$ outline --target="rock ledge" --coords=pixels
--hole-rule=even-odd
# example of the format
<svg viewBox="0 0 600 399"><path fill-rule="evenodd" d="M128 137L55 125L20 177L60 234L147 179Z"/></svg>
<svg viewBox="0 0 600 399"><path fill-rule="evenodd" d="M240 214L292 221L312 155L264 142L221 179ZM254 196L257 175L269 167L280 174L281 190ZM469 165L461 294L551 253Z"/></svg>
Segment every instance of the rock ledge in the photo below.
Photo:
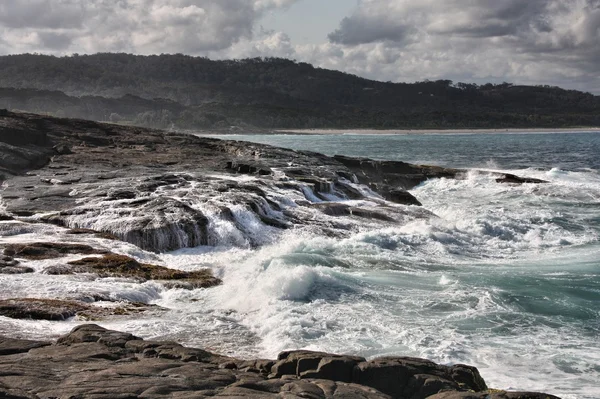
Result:
<svg viewBox="0 0 600 399"><path fill-rule="evenodd" d="M0 337L0 397L16 399L56 398L203 398L215 396L229 398L398 398L465 399L469 398L504 399L556 399L555 395L489 390L476 368L464 365L444 366L422 359L403 357L387 357L367 361L363 358L308 351L292 351L280 353L277 361L261 360L241 360L217 355L200 349L188 348L176 343L145 340L128 333L108 330L94 324L85 324L77 327L54 343Z"/></svg>

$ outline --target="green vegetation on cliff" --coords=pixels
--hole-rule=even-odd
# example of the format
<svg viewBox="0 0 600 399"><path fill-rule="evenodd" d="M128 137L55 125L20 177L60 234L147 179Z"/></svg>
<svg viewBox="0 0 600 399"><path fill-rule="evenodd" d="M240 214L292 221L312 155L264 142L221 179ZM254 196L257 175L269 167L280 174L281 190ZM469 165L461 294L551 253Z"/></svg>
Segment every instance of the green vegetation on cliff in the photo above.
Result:
<svg viewBox="0 0 600 399"><path fill-rule="evenodd" d="M548 86L519 86L506 83L479 85L453 82L448 80L402 83L379 82L336 71L315 68L311 65L278 58L215 61L204 58L176 55L141 56L105 53L101 54L66 57L25 54L0 57L0 108L46 113L62 116L130 123L147 126L189 128L227 127L232 125L268 128L307 128L330 127L361 128L490 128L600 126L600 96Z"/></svg>

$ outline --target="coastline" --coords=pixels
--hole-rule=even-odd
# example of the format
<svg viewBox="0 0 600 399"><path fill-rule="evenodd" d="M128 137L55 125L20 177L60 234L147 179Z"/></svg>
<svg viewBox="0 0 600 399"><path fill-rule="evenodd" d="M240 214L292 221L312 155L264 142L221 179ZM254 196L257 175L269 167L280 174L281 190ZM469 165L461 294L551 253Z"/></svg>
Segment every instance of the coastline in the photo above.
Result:
<svg viewBox="0 0 600 399"><path fill-rule="evenodd" d="M197 303L196 314L206 311L201 300L217 295L221 280L196 268L214 264L156 255L160 253L206 244L211 221L241 225L230 207L247 203L244 216L281 231L292 224L351 217L356 227L374 223L384 226L433 217L407 190L428 179L457 177L463 170L385 161L362 162L356 158L340 156L332 157L248 143L221 141L85 121L12 114L6 116L2 139L19 151L19 159L2 158L9 182L0 193L0 227L4 227L2 269L20 276L5 279L18 283L3 291L5 310L17 319L31 319L31 313L62 323L75 316L77 322L146 319L180 318L179 307L171 301L158 304L152 291L146 296L148 280L162 292L170 290L187 291L171 298L189 299L188 291L210 289L185 304ZM181 342L181 336L162 336L159 326L152 326L152 334L139 334L158 341L143 341L130 334L140 332L128 324L128 333L119 333L122 323L113 332L88 325L80 326L51 346L48 341L30 341L47 337L23 335L27 342L0 338L0 345L20 350L15 358L0 357L8 369L27 357L32 367L21 376L39 380L40 396L64 392L78 396L108 388L99 380L107 375L119 376L119 385L103 397L116 397L134 385L133 395L165 395L203 389L192 380L197 374L207 379L225 377L235 383L211 386L208 397L215 393L246 396L268 392L278 394L294 389L302 394L313 391L311 379L343 391L351 388L361 397L378 397L379 382L371 384L363 375L363 370L385 385L380 392L396 397L426 397L450 399L466 389L478 392L478 399L534 399L553 397L549 395L487 392L483 384L466 385L461 376L477 372L473 366L444 369L446 362L411 359L408 364L400 357L366 354L372 360L331 354L343 352L281 352L277 360L243 361L257 356L224 359L228 340L238 348L241 342L227 336L215 335L225 345L217 349L208 341L193 346L212 350L184 348L173 342ZM335 186L344 194L343 198L365 199L365 195L352 186L344 175L370 187L391 203L381 207L319 200ZM227 203L215 203L222 212L215 216L174 201L172 197L182 198L195 190L210 201L227 192ZM58 286L77 274L96 274L92 283L73 290L29 289L40 275L46 281L55 280ZM264 200L271 193L299 199L291 209L300 209L303 214L284 213L279 219L263 210ZM181 368L190 369L190 379L177 386L152 387L170 380L150 381L156 367L168 367L178 379ZM70 364L62 361L76 355L99 373L83 373L71 379ZM494 176L493 184L548 183L502 173ZM68 375L67 379L44 380L42 360L50 356L57 375ZM142 368L150 370L142 382L122 379L122 375L131 376L129 365L137 372ZM327 225L318 236L344 238L344 225L335 230ZM240 292L233 280L227 280L220 298L230 298L229 292ZM408 385L388 384L389 373L401 374ZM21 386L0 378L0 397L5 384L12 393ZM292 298L299 302L308 296L293 287ZM233 272L245 277L256 270L252 264L246 271L235 268ZM285 185L279 185L273 170L285 173ZM110 292L121 292L116 297L95 288L104 282ZM432 281L434 286L447 284L445 275ZM345 367L345 377L326 373ZM283 208L284 202L271 199L269 206ZM155 215L153 223L147 230L146 215ZM99 215L117 215L98 224ZM72 387L70 382L79 379L87 383ZM238 388L250 378L255 385ZM512 365L509 373L519 375L519 369ZM287 282L278 273L273 280ZM120 269L127 271L127 276L116 275ZM290 298L278 293L273 298ZM322 228L316 222L309 229ZM62 212L49 215L56 208ZM365 389L371 396L361 396Z"/></svg>
<svg viewBox="0 0 600 399"><path fill-rule="evenodd" d="M544 133L580 133L585 132L600 133L600 127L579 127L577 128L516 128L494 129L396 129L387 129L383 130L373 129L278 129L272 130L270 134L326 135L341 135L345 134L364 135L409 135L432 134L507 134L525 134L529 133L533 134ZM253 134L247 133L233 132L229 134Z"/></svg>

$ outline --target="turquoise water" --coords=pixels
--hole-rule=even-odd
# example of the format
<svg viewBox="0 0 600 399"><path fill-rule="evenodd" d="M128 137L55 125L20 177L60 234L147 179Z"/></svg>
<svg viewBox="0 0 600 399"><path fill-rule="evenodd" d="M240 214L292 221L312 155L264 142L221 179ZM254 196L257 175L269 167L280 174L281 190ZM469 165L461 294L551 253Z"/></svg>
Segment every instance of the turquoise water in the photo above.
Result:
<svg viewBox="0 0 600 399"><path fill-rule="evenodd" d="M274 301L274 309L261 310L246 322L255 330L265 329L262 344L268 354L287 346L358 353L368 356L403 354L422 356L446 363L463 362L476 365L491 386L506 389L541 390L568 398L600 398L600 133L506 134L392 135L229 135L222 138L259 142L301 150L474 169L500 170L551 181L547 185L508 186L498 184L490 177L471 170L464 180L430 180L411 192L440 218L410 223L404 226L362 232L347 240L300 237L250 256L252 261L295 274L283 277L283 271L253 279L253 284L269 286L266 301ZM344 263L348 268L324 267L324 258ZM256 289L238 281L232 285L258 296ZM271 281L276 278L285 280L282 290Z"/></svg>
<svg viewBox="0 0 600 399"><path fill-rule="evenodd" d="M507 169L519 169L531 167L556 168L563 170L574 170L585 167L600 170L600 134L596 132L577 132L575 133L526 133L476 134L406 134L372 135L347 134L343 135L233 135L211 136L225 139L249 141L295 149L320 152L329 155L336 154L377 159L394 160L452 167L469 167L473 168L492 167Z"/></svg>

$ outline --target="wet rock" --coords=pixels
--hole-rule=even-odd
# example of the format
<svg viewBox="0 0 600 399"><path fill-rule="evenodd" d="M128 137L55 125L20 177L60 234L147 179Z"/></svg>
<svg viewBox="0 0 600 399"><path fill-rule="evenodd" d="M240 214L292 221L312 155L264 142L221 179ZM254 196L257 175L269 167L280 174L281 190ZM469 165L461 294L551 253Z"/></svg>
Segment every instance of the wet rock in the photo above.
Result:
<svg viewBox="0 0 600 399"><path fill-rule="evenodd" d="M148 198L138 202L124 204L123 208L114 208L114 218L109 218L101 225L101 231L138 246L143 249L157 252L173 250L181 248L208 245L208 227L209 221L203 213L176 199L164 197ZM52 217L47 220L60 225L82 228L77 220L91 221L111 214L109 210L90 205L62 212L58 215ZM127 213L127 218L118 217L119 213Z"/></svg>
<svg viewBox="0 0 600 399"><path fill-rule="evenodd" d="M85 320L99 320L114 316L126 316L157 309L157 307L139 303L125 303L119 306L111 307L101 307L88 304L81 301L31 298L17 298L13 299L0 300L0 315L16 319L50 320L51 321L63 321L75 316Z"/></svg>
<svg viewBox="0 0 600 399"><path fill-rule="evenodd" d="M351 170L357 178L360 183L367 184L383 184L408 190L413 188L426 180L434 178L454 178L465 171L460 169L446 168L434 166L422 165L415 165L399 161L379 161L366 158L355 158L337 155L333 158Z"/></svg>
<svg viewBox="0 0 600 399"><path fill-rule="evenodd" d="M42 270L42 274L53 275L70 275L75 274L71 266L65 265L54 265L46 267Z"/></svg>
<svg viewBox="0 0 600 399"><path fill-rule="evenodd" d="M5 246L4 253L6 255L33 260L51 259L65 256L71 254L82 254L86 255L93 254L104 254L108 251L96 249L88 245L80 244L59 243L47 242L35 242L37 243L14 244L9 244Z"/></svg>
<svg viewBox="0 0 600 399"><path fill-rule="evenodd" d="M332 216L349 216L351 213L350 209L352 208L349 205L341 203L316 203L311 205L312 207L317 209L327 215Z"/></svg>
<svg viewBox="0 0 600 399"><path fill-rule="evenodd" d="M69 146L65 144L58 144L53 147L53 148L57 154L64 155L72 154L73 152L70 146Z"/></svg>
<svg viewBox="0 0 600 399"><path fill-rule="evenodd" d="M531 183L538 184L549 183L549 182L541 179L521 177L511 174L504 174L504 176L495 180L499 183L518 184Z"/></svg>
<svg viewBox="0 0 600 399"><path fill-rule="evenodd" d="M1 188L5 211L18 217L43 213L41 221L71 228L91 229L112 235L147 250L159 252L203 245L216 245L222 236L206 216L215 217L214 210L224 206L238 211L218 221L234 223L235 240L255 245L265 244L243 225L255 216L264 224L279 229L286 229L298 224L313 226L325 235L343 236L351 226L345 222L326 221L312 217L313 213L301 208L310 207L315 198L330 202L331 195L379 203L379 196L355 184L372 185L379 194L390 201L417 205L418 201L403 191L432 178L456 178L463 170L339 156L331 157L308 151L297 151L258 144L220 140L190 135L71 119L51 118L37 115L9 113L0 119L0 174L10 177L10 182ZM393 223L407 221L397 210L361 207L354 209L340 207L331 211L363 218ZM252 174L246 179L235 178L226 172ZM238 210L241 204L250 214ZM352 223L361 224L356 217Z"/></svg>
<svg viewBox="0 0 600 399"><path fill-rule="evenodd" d="M380 221L394 222L395 219L381 212L371 209L367 209L359 207L350 206L342 203L317 203L310 205L314 208L318 209L328 216L354 216L367 219L382 220Z"/></svg>
<svg viewBox="0 0 600 399"><path fill-rule="evenodd" d="M2 255L0 258L0 274L18 274L33 273L34 269L33 268L21 265L19 261L14 259L12 256Z"/></svg>
<svg viewBox="0 0 600 399"><path fill-rule="evenodd" d="M71 229L65 232L66 234L73 235L92 235L98 238L106 239L111 240L118 240L118 238L117 237L113 235L108 233L100 232L90 229L74 228L76 229Z"/></svg>
<svg viewBox="0 0 600 399"><path fill-rule="evenodd" d="M257 174L261 176L273 175L272 169L267 166L257 164L253 164L242 161L233 160L226 163L226 169L231 170L237 173L244 174Z"/></svg>
<svg viewBox="0 0 600 399"><path fill-rule="evenodd" d="M90 257L75 261L67 262L72 267L71 271L77 273L93 273L103 277L121 277L134 278L141 281L154 280L164 280L167 287L176 288L186 288L190 289L211 287L219 284L222 282L213 276L210 270L206 269L197 271L188 272L150 264L140 263L134 259L127 256L114 254L108 254L101 257Z"/></svg>
<svg viewBox="0 0 600 399"><path fill-rule="evenodd" d="M7 317L18 319L51 320L65 320L76 315L79 312L90 309L88 306L82 303L48 299L38 299L24 298L22 299L14 299L0 300L0 315Z"/></svg>
<svg viewBox="0 0 600 399"><path fill-rule="evenodd" d="M422 206L419 200L406 190L398 188L391 188L384 186L380 188L376 186L372 188L374 188L383 198L387 200L398 204Z"/></svg>
<svg viewBox="0 0 600 399"><path fill-rule="evenodd" d="M5 213L1 212L0 213L0 221L9 221L14 220L14 217Z"/></svg>

